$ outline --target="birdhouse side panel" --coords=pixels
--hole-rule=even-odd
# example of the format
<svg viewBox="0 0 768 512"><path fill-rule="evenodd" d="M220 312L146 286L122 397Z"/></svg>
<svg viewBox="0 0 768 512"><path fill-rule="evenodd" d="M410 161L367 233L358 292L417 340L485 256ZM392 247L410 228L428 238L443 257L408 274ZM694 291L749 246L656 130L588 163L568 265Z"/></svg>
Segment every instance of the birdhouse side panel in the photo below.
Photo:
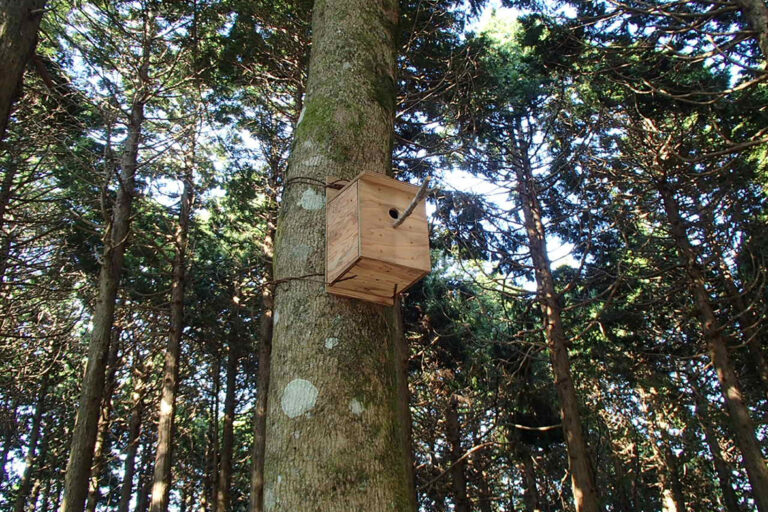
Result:
<svg viewBox="0 0 768 512"><path fill-rule="evenodd" d="M358 184L354 183L343 190L327 204L326 211L326 282L331 283L337 279L352 265L360 258L360 228L358 190Z"/></svg>
<svg viewBox="0 0 768 512"><path fill-rule="evenodd" d="M368 258L417 270L421 275L431 269L429 249L428 227L425 202L421 201L401 225L394 229L393 223L408 207L418 191L418 186L396 182L396 186L377 180L360 179L359 184L361 244L361 256Z"/></svg>

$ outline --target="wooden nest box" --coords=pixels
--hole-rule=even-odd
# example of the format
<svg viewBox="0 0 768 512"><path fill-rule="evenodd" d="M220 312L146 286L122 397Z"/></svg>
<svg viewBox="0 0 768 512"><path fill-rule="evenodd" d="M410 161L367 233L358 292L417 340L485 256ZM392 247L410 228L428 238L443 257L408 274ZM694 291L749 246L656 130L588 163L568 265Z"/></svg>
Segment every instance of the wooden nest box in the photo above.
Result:
<svg viewBox="0 0 768 512"><path fill-rule="evenodd" d="M333 294L360 299L386 305L393 305L395 296L417 282L431 270L425 200L420 200L412 211L398 227L393 225L407 210L420 191L420 187L398 181L385 175L365 172L349 183L328 178L326 214L326 291ZM340 190L331 188L334 183L344 186Z"/></svg>

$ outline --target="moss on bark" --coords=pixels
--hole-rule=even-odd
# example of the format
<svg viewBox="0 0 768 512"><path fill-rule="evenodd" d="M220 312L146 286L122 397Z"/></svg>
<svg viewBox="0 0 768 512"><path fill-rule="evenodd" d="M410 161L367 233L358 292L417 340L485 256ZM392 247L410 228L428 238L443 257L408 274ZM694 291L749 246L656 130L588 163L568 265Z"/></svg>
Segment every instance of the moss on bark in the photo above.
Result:
<svg viewBox="0 0 768 512"><path fill-rule="evenodd" d="M398 364L393 344L391 314L388 307L327 295L321 277L294 278L324 273L325 208L308 197L326 193L321 185L327 175L349 180L363 171L386 173L390 170L394 113L394 91L396 5L389 0L317 0L313 20L313 44L305 105L296 132L278 224L274 273L276 281L272 373L268 403L264 510L272 512L303 510L330 511L412 511L406 465L408 447L402 442L404 425L399 411Z"/></svg>

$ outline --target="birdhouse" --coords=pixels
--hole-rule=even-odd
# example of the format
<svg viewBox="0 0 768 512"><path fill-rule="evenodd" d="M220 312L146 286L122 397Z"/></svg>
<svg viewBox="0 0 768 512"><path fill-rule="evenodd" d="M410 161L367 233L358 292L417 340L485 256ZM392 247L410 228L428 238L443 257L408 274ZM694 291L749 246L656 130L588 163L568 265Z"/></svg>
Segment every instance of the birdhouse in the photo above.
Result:
<svg viewBox="0 0 768 512"><path fill-rule="evenodd" d="M418 186L398 181L385 175L365 172L348 183L328 178L326 214L326 291L333 294L389 305L394 304L394 297L421 279L431 270L425 200L418 201L412 211L398 226L394 224L406 213L420 190ZM331 188L333 183L343 184L339 191Z"/></svg>

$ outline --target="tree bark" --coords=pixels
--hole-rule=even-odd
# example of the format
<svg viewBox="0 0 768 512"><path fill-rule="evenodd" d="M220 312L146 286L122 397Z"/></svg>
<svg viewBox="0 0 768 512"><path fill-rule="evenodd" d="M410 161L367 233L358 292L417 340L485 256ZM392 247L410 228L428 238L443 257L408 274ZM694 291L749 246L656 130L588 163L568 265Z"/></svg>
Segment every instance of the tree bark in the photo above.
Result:
<svg viewBox="0 0 768 512"><path fill-rule="evenodd" d="M169 503L169 494L170 490L176 397L179 383L179 360L184 324L184 299L186 260L189 226L194 198L193 174L195 151L195 142L193 134L193 140L183 179L183 188L180 211L174 239L176 252L173 265L173 275L170 306L170 330L164 358L163 384L158 416L158 434L154 468L151 505L150 512L167 512Z"/></svg>
<svg viewBox="0 0 768 512"><path fill-rule="evenodd" d="M8 456L14 443L14 438L16 437L17 425L17 405L14 400L7 409L7 417L3 417L0 426L2 428L3 436L3 445L2 450L0 453L0 487L5 482L7 475L5 468L8 460ZM5 410L3 412L5 416Z"/></svg>
<svg viewBox="0 0 768 512"><path fill-rule="evenodd" d="M112 408L112 397L115 390L117 369L119 362L119 340L121 332L120 328L115 326L112 333L112 339L110 343L107 361L107 368L104 387L104 394L101 405L96 441L94 446L93 457L94 462L92 467L86 506L86 512L95 512L97 504L100 498L100 488L103 480L106 458L110 451L111 438L110 433L110 419Z"/></svg>
<svg viewBox="0 0 768 512"><path fill-rule="evenodd" d="M526 512L541 512L539 493L537 486L535 469L532 456L528 448L520 449L521 462L524 486L523 500L526 508Z"/></svg>
<svg viewBox="0 0 768 512"><path fill-rule="evenodd" d="M25 506L30 493L32 480L32 473L38 460L37 453L37 447L42 429L42 422L46 407L46 399L48 391L48 374L44 374L42 378L40 388L27 442L27 452L24 461L25 465L19 485L18 493L14 505L14 512L24 512Z"/></svg>
<svg viewBox="0 0 768 512"><path fill-rule="evenodd" d="M641 395L644 396L645 403L649 413L649 439L656 467L661 493L662 512L685 512L686 508L679 477L677 459L671 450L664 430L659 428L654 402L645 398L648 394L641 390Z"/></svg>
<svg viewBox="0 0 768 512"><path fill-rule="evenodd" d="M146 512L150 504L150 497L152 485L152 459L150 446L147 444L142 447L142 454L141 469L138 481L138 490L135 502L134 512Z"/></svg>
<svg viewBox="0 0 768 512"><path fill-rule="evenodd" d="M116 298L130 229L132 209L135 191L135 178L147 90L151 39L145 33L141 66L138 72L138 87L133 96L126 139L122 155L119 182L107 232L104 238L104 247L99 278L99 290L93 317L93 328L88 349L88 357L78 410L76 417L65 478L64 495L61 506L61 512L82 512L87 495L89 478L97 432L100 407L104 386L106 361L114 318ZM147 31L150 22L144 24Z"/></svg>
<svg viewBox="0 0 768 512"><path fill-rule="evenodd" d="M144 406L144 378L143 370L137 367L134 371L134 388L132 394L133 405L129 425L127 450L124 463L123 476L118 507L118 512L128 512L130 504L133 487L133 481L135 473L135 464L139 443L139 439ZM140 363L136 362L133 364L137 365Z"/></svg>
<svg viewBox="0 0 768 512"><path fill-rule="evenodd" d="M3 167L3 179L0 185L0 286L5 282L5 275L10 263L10 258L13 235L12 236L13 229L5 229L5 223L6 213L10 204L14 186L14 181L18 167L12 161L10 164Z"/></svg>
<svg viewBox="0 0 768 512"><path fill-rule="evenodd" d="M466 459L462 458L463 452L461 441L461 431L460 422L458 414L458 401L455 395L450 398L445 411L446 439L450 448L450 469L454 508L455 512L469 512L469 502L467 494L466 469Z"/></svg>
<svg viewBox="0 0 768 512"><path fill-rule="evenodd" d="M718 438L713 429L708 418L706 416L706 408L702 408L698 416L704 432L706 443L712 456L714 465L722 495L722 504L727 512L740 512L738 501L732 485L732 471L728 464L723 457Z"/></svg>
<svg viewBox="0 0 768 512"><path fill-rule="evenodd" d="M268 405L264 501L267 512L300 511L311 503L314 510L411 511L402 421L398 403L397 375L399 363L393 341L391 312L385 307L326 294L322 277L324 271L325 177L331 175L350 180L363 171L386 173L390 170L395 104L395 49L398 4L393 0L316 0L313 13L312 44L306 100L296 129L277 230L274 272L276 282L272 371Z"/></svg>
<svg viewBox="0 0 768 512"><path fill-rule="evenodd" d="M220 381L221 367L221 352L219 349L215 355L215 359L212 370L213 390L210 411L208 431L208 444L206 448L206 468L205 470L203 490L204 497L201 501L201 511L207 510L206 504L210 503L212 512L216 512L217 503L216 496L220 449L219 448L219 397L221 385Z"/></svg>
<svg viewBox="0 0 768 512"><path fill-rule="evenodd" d="M666 182L660 182L657 186L670 227L670 231L675 242L678 254L686 269L689 288L693 294L703 335L708 345L711 359L719 380L722 392L729 414L736 444L740 449L757 507L760 512L768 512L768 470L755 434L755 428L743 398L743 394L730 358L726 336L710 303L703 271L698 261L696 251L689 241L687 231L680 214L679 207L670 184Z"/></svg>
<svg viewBox="0 0 768 512"><path fill-rule="evenodd" d="M588 447L582 428L577 396L571 375L568 351L569 343L562 324L562 310L556 292L546 245L546 233L534 178L528 163L527 155L523 154L520 165L516 165L517 189L522 207L531 256L535 270L538 298L541 305L545 334L550 354L555 383L560 403L560 412L566 443L573 496L577 512L598 512L600 508Z"/></svg>
<svg viewBox="0 0 768 512"><path fill-rule="evenodd" d="M758 376L761 384L764 397L768 397L768 367L761 343L761 338L758 326L761 321L750 307L746 303L721 255L718 255L718 265L725 290L729 300L735 309L735 313L750 355L749 362Z"/></svg>
<svg viewBox="0 0 768 512"><path fill-rule="evenodd" d="M4 139L11 111L12 103L20 93L24 69L28 60L33 54L37 41L37 36L40 23L47 0L0 0L0 60L3 64L3 71L0 75L0 142Z"/></svg>
<svg viewBox="0 0 768 512"><path fill-rule="evenodd" d="M410 406L410 391L408 385L408 369L410 357L409 347L406 339L402 308L399 295L395 300L393 309L394 319L394 342L398 367L398 382L400 415L403 427L402 432L403 437L402 442L406 449L405 466L406 477L409 483L409 492L412 510L418 510L419 508L413 452L413 424Z"/></svg>
<svg viewBox="0 0 768 512"><path fill-rule="evenodd" d="M229 512L230 506L230 493L232 474L232 465L234 442L234 432L233 428L236 405L236 395L237 373L239 358L239 340L234 340L230 343L226 369L226 386L220 456L220 464L216 497L216 512ZM239 336L239 330L233 334Z"/></svg>
<svg viewBox="0 0 768 512"><path fill-rule="evenodd" d="M263 501L265 439L267 403L270 379L270 365L272 341L273 311L274 306L271 283L263 288L262 295L262 312L260 328L258 371L258 393L254 417L254 440L251 473L249 512L264 512ZM271 229L268 238L270 247L273 238ZM271 270L267 277L267 281L271 282Z"/></svg>

